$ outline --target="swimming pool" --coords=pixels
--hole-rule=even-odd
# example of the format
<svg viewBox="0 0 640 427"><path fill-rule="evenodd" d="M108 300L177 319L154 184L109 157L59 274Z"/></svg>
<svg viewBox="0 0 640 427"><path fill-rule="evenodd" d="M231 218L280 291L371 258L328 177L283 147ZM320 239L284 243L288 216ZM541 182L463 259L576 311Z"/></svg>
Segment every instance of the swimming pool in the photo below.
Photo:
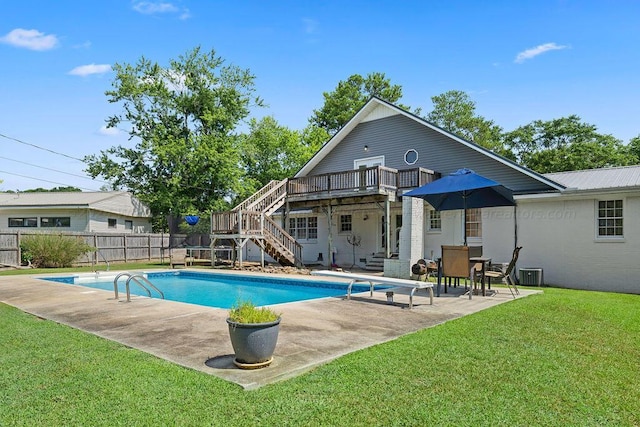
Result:
<svg viewBox="0 0 640 427"><path fill-rule="evenodd" d="M146 273L147 279L164 293L165 299L175 301L227 309L242 300L249 300L259 306L347 295L347 284L320 281L233 274L192 272L193 271L177 271L175 272L154 272ZM109 276L101 275L84 275L42 278L46 280L112 291L115 274ZM143 288L131 281L129 286L132 295L148 296ZM123 276L118 281L119 294L125 295L125 285L127 277ZM369 290L369 286L354 286L353 293ZM159 297L158 293L151 289L153 297Z"/></svg>

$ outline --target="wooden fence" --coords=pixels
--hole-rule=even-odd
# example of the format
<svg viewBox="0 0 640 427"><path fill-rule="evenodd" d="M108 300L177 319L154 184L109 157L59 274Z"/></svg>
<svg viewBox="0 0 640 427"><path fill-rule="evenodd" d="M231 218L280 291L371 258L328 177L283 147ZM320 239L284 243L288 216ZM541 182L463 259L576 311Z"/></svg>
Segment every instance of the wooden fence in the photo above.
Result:
<svg viewBox="0 0 640 427"><path fill-rule="evenodd" d="M163 260L167 258L169 254L166 250L171 246L183 246L188 239L186 235L152 234L110 233L95 233L67 232L58 234L80 238L97 251L79 257L76 261L76 265L91 265L98 264ZM22 231L0 231L0 266L19 266L21 261L20 242L23 236L43 233L30 233Z"/></svg>

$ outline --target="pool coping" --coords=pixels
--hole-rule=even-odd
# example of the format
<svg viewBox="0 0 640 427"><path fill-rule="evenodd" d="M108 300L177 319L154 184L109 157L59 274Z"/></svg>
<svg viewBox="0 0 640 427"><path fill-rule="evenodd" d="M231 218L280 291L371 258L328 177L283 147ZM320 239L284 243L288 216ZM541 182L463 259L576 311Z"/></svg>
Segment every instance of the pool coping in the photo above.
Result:
<svg viewBox="0 0 640 427"><path fill-rule="evenodd" d="M513 300L507 288L492 296L474 296L472 300L462 294L464 288L455 288L438 298L430 306L428 295L419 293L414 296L414 309L408 310L408 295L396 293L393 304L387 304L385 292L376 292L373 297L354 295L348 302L342 296L275 305L283 318L273 363L266 368L255 370L240 370L233 363L233 352L228 335L227 310L144 297L135 297L128 303L122 297L116 301L112 292L79 286L72 286L37 279L53 274L0 276L0 301L34 315L76 328L140 350L180 365L222 378L250 390L296 376L348 353L395 339L401 336ZM334 278L323 280L319 276L266 274L243 271L225 270L220 273L265 276L317 281L342 282ZM541 292L537 289L521 289L519 298Z"/></svg>

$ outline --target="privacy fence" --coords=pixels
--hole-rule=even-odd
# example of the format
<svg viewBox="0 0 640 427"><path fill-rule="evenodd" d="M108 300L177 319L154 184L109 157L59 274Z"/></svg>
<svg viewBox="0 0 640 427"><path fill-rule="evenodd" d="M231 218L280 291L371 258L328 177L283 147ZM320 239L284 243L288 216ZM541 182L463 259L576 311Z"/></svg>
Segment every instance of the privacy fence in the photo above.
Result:
<svg viewBox="0 0 640 427"><path fill-rule="evenodd" d="M55 234L79 238L83 240L97 250L82 256L76 260L76 265L92 265L110 263L137 262L164 260L169 257L168 248L173 247L198 246L202 247L210 244L209 235L188 235L113 233L94 233L68 232ZM22 231L6 231L0 230L0 266L19 266L21 262L20 242L24 236L43 233L30 233Z"/></svg>

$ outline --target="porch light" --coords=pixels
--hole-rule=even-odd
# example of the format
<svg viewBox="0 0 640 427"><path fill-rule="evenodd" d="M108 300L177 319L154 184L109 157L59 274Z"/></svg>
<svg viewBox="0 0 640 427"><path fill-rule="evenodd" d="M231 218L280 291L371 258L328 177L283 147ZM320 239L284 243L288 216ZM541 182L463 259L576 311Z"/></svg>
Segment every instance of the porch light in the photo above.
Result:
<svg viewBox="0 0 640 427"><path fill-rule="evenodd" d="M369 148L368 145L364 145L364 151L367 152Z"/></svg>

